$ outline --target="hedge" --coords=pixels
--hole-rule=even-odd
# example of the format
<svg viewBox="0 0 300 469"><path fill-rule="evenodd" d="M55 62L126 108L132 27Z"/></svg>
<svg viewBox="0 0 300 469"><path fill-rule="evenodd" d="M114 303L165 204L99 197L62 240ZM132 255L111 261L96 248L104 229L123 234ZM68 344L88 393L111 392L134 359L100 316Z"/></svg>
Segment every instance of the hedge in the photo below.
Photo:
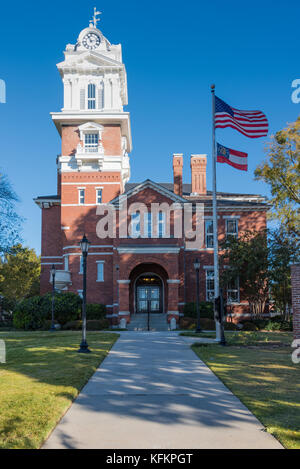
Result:
<svg viewBox="0 0 300 469"><path fill-rule="evenodd" d="M105 319L106 317L106 306L102 304L87 304L86 307L86 312L87 320L96 320Z"/></svg>
<svg viewBox="0 0 300 469"><path fill-rule="evenodd" d="M213 303L204 301L200 301L202 302L199 302L200 312L200 318L214 319ZM184 316L193 318L197 318L197 306L195 302L189 302L184 305Z"/></svg>
<svg viewBox="0 0 300 469"><path fill-rule="evenodd" d="M92 331L96 331L106 329L108 329L110 325L108 320L104 318L97 320L87 320L86 325L87 330ZM63 330L81 330L82 328L82 322L81 320L77 320L75 321L70 321L66 323L63 327Z"/></svg>

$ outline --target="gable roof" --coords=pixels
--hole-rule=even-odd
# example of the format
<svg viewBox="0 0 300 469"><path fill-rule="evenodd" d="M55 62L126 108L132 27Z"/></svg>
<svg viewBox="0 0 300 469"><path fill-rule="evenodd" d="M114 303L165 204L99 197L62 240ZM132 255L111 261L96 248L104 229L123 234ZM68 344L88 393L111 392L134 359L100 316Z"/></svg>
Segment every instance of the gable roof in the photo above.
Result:
<svg viewBox="0 0 300 469"><path fill-rule="evenodd" d="M125 197L129 198L145 189L149 188L170 199L175 202L187 203L187 200L180 196L176 194L172 191L160 184L156 183L149 179L148 179L141 183L131 184L126 184L125 191L122 195L118 196L109 203L118 205L117 204L123 200L121 199Z"/></svg>

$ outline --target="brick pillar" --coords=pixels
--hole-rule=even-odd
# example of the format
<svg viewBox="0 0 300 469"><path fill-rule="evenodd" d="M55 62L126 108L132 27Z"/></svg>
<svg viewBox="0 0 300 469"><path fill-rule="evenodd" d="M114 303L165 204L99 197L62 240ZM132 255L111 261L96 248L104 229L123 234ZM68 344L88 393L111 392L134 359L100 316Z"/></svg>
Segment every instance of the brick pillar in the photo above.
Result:
<svg viewBox="0 0 300 469"><path fill-rule="evenodd" d="M178 323L179 319L179 312L178 308L179 292L180 280L174 279L175 280L169 279L171 280L167 280L168 286L168 305L167 318L168 322L174 317Z"/></svg>
<svg viewBox="0 0 300 469"><path fill-rule="evenodd" d="M192 194L199 194L206 195L206 170L207 160L206 155L191 155L191 172Z"/></svg>
<svg viewBox="0 0 300 469"><path fill-rule="evenodd" d="M118 280L119 288L119 321L120 323L121 319L125 318L127 322L130 322L129 300L129 296L130 280L124 280L120 279L122 280Z"/></svg>
<svg viewBox="0 0 300 469"><path fill-rule="evenodd" d="M292 301L293 317L293 321L294 339L300 339L300 263L291 266L291 273L292 295Z"/></svg>
<svg viewBox="0 0 300 469"><path fill-rule="evenodd" d="M174 193L178 195L182 196L182 182L183 162L183 155L181 154L173 154L173 171L174 189Z"/></svg>

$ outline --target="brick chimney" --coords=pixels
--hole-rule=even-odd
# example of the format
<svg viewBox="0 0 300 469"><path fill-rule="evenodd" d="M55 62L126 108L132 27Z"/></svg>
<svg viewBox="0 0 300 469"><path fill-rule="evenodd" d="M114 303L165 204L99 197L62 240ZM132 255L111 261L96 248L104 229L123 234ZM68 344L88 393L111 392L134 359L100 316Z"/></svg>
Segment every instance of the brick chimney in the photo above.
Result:
<svg viewBox="0 0 300 469"><path fill-rule="evenodd" d="M180 196L182 196L182 182L183 162L183 154L173 154L173 167L174 193Z"/></svg>
<svg viewBox="0 0 300 469"><path fill-rule="evenodd" d="M199 154L197 155L191 155L191 173L192 191L191 189L192 194L197 194L206 195L206 171L207 159L205 154Z"/></svg>

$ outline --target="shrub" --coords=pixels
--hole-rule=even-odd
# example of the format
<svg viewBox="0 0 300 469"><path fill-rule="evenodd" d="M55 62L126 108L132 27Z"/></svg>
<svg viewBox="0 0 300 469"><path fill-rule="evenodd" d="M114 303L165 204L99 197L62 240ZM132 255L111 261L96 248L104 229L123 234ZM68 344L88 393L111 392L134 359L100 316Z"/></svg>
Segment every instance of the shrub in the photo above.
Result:
<svg viewBox="0 0 300 469"><path fill-rule="evenodd" d="M292 331L293 329L292 321L278 320L271 320L269 321L268 321L264 328L265 330L270 331Z"/></svg>
<svg viewBox="0 0 300 469"><path fill-rule="evenodd" d="M189 330L195 330L196 328L197 322L194 318L190 317L184 317L180 319L179 326L180 329ZM207 318L202 318L204 319L200 319L200 324L202 329L205 330L214 330L215 328L215 321L211 319Z"/></svg>
<svg viewBox="0 0 300 469"><path fill-rule="evenodd" d="M224 330L229 331L236 331L237 329L237 327L235 323L229 322L225 322L224 325Z"/></svg>
<svg viewBox="0 0 300 469"><path fill-rule="evenodd" d="M247 321L243 323L243 327L242 330L245 331L258 331L259 329L255 323L254 325L254 322Z"/></svg>
<svg viewBox="0 0 300 469"><path fill-rule="evenodd" d="M196 322L194 318L188 317L184 317L180 319L179 324L179 328L182 329L188 330L192 330L196 328Z"/></svg>
<svg viewBox="0 0 300 469"><path fill-rule="evenodd" d="M101 319L97 320L87 320L87 325L86 323L87 330L92 331L96 331L106 329L110 328L109 327L109 321L106 319ZM64 330L81 330L82 328L82 322L81 320L77 320L75 321L70 321L66 323L63 327Z"/></svg>
<svg viewBox="0 0 300 469"><path fill-rule="evenodd" d="M38 296L33 297L29 298L23 300L17 305L13 315L13 326L19 329L32 330L40 329L44 326L46 318L46 314L41 308L42 297Z"/></svg>
<svg viewBox="0 0 300 469"><path fill-rule="evenodd" d="M214 319L213 303L209 302L202 301L199 303L200 311L200 318L203 318ZM184 305L184 316L186 316L192 318L197 318L197 306L195 302L189 302Z"/></svg>
<svg viewBox="0 0 300 469"><path fill-rule="evenodd" d="M102 304L87 304L86 307L86 312L87 320L91 320L104 319L106 316L106 306Z"/></svg>
<svg viewBox="0 0 300 469"><path fill-rule="evenodd" d="M47 293L46 295L27 298L18 303L13 314L13 323L16 328L28 330L33 330L45 328L45 320L51 320L52 300L52 293ZM81 299L77 294L69 292L64 293L55 293L55 306L54 311L55 321L62 325L69 321L79 319L81 308Z"/></svg>
<svg viewBox="0 0 300 469"><path fill-rule="evenodd" d="M54 311L55 321L62 325L66 324L69 321L80 319L82 301L80 297L76 294L71 292L66 292L64 293L55 293L55 302ZM42 297L41 306L41 312L45 315L46 319L51 319L52 301L52 293L48 293Z"/></svg>

